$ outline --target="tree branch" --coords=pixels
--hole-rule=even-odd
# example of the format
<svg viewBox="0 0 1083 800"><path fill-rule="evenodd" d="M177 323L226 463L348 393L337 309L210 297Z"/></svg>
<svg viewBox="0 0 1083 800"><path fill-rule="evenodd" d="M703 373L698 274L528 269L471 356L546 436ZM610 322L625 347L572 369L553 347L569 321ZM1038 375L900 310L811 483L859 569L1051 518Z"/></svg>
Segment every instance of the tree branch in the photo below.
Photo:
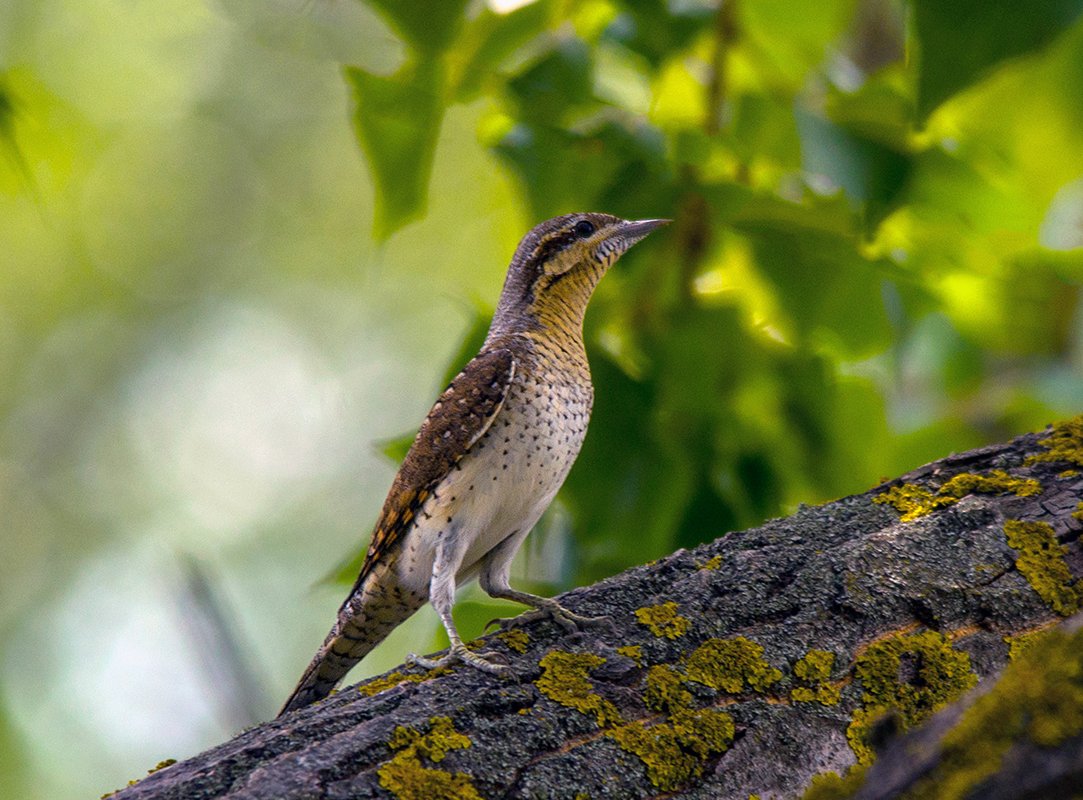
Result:
<svg viewBox="0 0 1083 800"><path fill-rule="evenodd" d="M579 614L608 616L612 625L569 636L548 622L480 639L479 648L506 658L520 678L506 682L465 667L429 677L406 668L337 694L320 704L246 731L227 743L152 775L117 795L122 798L339 798L396 797L573 798L685 796L731 798L798 796L818 772L843 772L859 758L870 761L886 719L895 727L914 727L1007 663L1010 638L1048 626L1080 608L1080 592L1070 576L1081 572L1079 501L1083 490L1083 416L1047 432L945 458L868 492L799 512L565 594L560 601Z"/></svg>

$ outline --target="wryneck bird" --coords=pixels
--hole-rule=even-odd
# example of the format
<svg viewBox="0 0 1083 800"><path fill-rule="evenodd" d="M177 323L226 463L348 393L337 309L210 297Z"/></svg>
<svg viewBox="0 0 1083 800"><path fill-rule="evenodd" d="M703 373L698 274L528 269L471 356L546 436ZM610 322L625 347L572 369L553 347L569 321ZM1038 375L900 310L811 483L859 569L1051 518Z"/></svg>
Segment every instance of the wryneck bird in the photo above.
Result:
<svg viewBox="0 0 1083 800"><path fill-rule="evenodd" d="M512 259L492 323L482 349L451 382L427 415L393 482L378 519L358 579L339 610L337 620L280 713L303 707L328 695L345 674L396 627L427 602L432 602L451 640L448 655L436 661L410 656L411 662L431 668L458 661L490 673L506 675L511 669L467 650L451 616L456 587L476 577L487 594L531 606L534 611L514 619L515 624L546 615L568 629L590 622L549 599L513 589L508 582L513 557L564 481L583 444L593 401L593 388L582 335L584 312L598 281L625 251L668 220L627 221L601 212L560 216L538 225L523 238Z"/></svg>

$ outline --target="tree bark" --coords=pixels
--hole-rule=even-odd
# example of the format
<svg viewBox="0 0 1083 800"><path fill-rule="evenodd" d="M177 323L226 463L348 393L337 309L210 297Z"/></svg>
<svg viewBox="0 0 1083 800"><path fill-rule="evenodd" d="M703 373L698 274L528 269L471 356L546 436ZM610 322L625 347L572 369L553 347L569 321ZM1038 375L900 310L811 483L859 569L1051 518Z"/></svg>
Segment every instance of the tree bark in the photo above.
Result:
<svg viewBox="0 0 1083 800"><path fill-rule="evenodd" d="M852 793L846 790L835 794L861 800L884 800L905 796L944 798L963 797L996 800L1078 798L1083 790L1083 615L1077 614L1005 669L998 681L991 680L940 712L914 732L890 743Z"/></svg>
<svg viewBox="0 0 1083 800"><path fill-rule="evenodd" d="M519 677L508 682L463 666L433 677L405 668L253 729L119 792L118 798L471 798L779 798L800 796L815 776L869 761L891 730L915 727L1007 663L1013 637L1043 629L1080 609L1080 592L1071 575L1083 572L1079 535L1083 527L1083 421L1082 417L1040 433L945 458L874 489L739 532L564 595L560 601L578 614L608 617L609 624L570 635L548 621L480 639L480 651L507 660Z"/></svg>

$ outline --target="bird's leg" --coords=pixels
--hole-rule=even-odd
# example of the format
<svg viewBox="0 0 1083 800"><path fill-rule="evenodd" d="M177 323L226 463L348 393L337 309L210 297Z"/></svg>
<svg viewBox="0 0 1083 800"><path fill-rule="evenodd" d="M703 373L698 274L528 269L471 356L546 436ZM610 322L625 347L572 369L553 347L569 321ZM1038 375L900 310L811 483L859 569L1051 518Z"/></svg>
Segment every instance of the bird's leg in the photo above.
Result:
<svg viewBox="0 0 1083 800"><path fill-rule="evenodd" d="M437 613L449 637L450 647L447 654L437 659L425 658L412 653L407 656L406 663L419 666L426 669L434 669L461 662L485 672L507 678L514 674L509 666L492 662L470 651L461 640L453 618L452 611L456 586L455 575L462 556L454 552L458 537L453 534L446 537L442 534L436 550L430 586L430 601Z"/></svg>
<svg viewBox="0 0 1083 800"><path fill-rule="evenodd" d="M575 632L578 628L604 625L608 621L606 617L589 617L576 614L561 606L556 600L513 589L510 585L509 578L511 562L524 537L514 534L487 554L479 578L480 587L492 598L508 600L529 606L535 610L511 618L491 620L486 627L497 624L504 630L521 626L539 619L549 618L569 632Z"/></svg>

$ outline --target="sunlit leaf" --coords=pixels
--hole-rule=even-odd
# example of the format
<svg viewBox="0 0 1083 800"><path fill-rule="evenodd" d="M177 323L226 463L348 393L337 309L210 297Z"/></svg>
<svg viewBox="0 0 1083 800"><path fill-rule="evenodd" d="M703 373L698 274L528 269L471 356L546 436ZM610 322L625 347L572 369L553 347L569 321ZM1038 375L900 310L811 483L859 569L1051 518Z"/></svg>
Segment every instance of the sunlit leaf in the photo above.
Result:
<svg viewBox="0 0 1083 800"><path fill-rule="evenodd" d="M370 167L377 194L374 233L378 239L383 239L424 211L436 143L444 110L443 87L443 71L438 60L416 59L407 62L392 76L379 76L351 66L346 69L346 76L352 86L356 105L354 116L357 135Z"/></svg>
<svg viewBox="0 0 1083 800"><path fill-rule="evenodd" d="M498 77L497 72L506 59L545 30L551 13L551 2L540 0L505 14L499 14L483 8L476 19L470 21L461 38L461 45L450 54L454 60L451 68L452 78L456 99L460 101L468 101L480 91L486 81Z"/></svg>
<svg viewBox="0 0 1083 800"><path fill-rule="evenodd" d="M823 61L828 47L844 32L851 21L855 0L825 0L802 5L799 12L790 0L758 0L754 2L736 4L739 20L738 41L747 40L751 56L772 80L782 79L795 87L812 68Z"/></svg>
<svg viewBox="0 0 1083 800"><path fill-rule="evenodd" d="M383 13L388 21L405 40L420 54L433 54L446 49L455 38L463 22L463 13L468 4L468 0L442 0L435 2L424 0L366 0L369 4Z"/></svg>
<svg viewBox="0 0 1083 800"><path fill-rule="evenodd" d="M747 236L756 256L756 263L777 288L778 299L801 331L802 343L808 345L816 343L839 349L839 354L849 357L867 356L880 350L890 342L891 332L884 307L881 284L884 277L876 263L868 261L859 254L854 241L815 227L781 226L767 220L757 221L750 219L741 222L738 229Z"/></svg>

